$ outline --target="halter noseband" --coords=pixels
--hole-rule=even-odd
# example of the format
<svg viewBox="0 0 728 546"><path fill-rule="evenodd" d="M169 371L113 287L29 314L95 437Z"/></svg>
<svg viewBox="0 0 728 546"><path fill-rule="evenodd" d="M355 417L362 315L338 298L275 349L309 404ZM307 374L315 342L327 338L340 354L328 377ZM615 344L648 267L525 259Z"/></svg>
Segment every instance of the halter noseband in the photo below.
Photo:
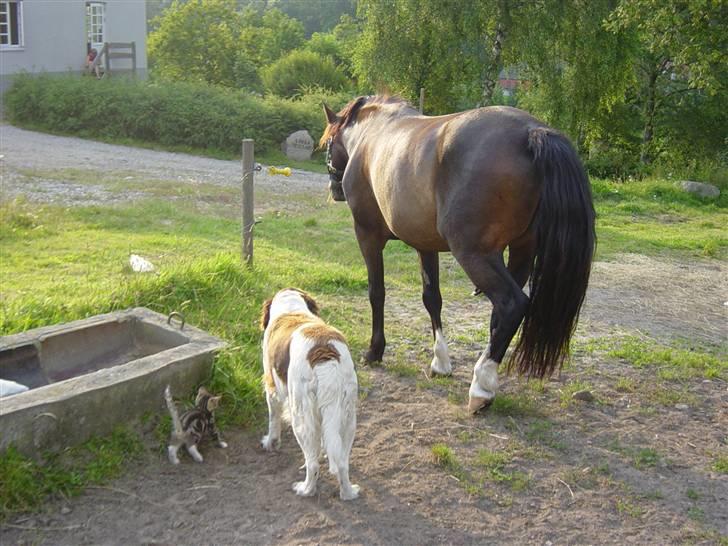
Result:
<svg viewBox="0 0 728 546"><path fill-rule="evenodd" d="M331 150L331 146L333 141L333 137L329 137L327 141L327 145L325 158L327 170L331 178L337 182L341 182L343 178L345 171L337 168L333 165L332 161Z"/></svg>

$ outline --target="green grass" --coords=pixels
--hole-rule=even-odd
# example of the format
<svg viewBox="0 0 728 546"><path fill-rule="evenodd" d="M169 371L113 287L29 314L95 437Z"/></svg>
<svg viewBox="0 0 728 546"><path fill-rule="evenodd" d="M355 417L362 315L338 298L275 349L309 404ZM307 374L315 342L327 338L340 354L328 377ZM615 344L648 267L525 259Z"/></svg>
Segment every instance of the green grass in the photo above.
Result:
<svg viewBox="0 0 728 546"><path fill-rule="evenodd" d="M640 519L645 513L645 509L637 504L633 501L625 499L620 498L615 501L615 506L618 512L622 514L625 514L633 518Z"/></svg>
<svg viewBox="0 0 728 546"><path fill-rule="evenodd" d="M489 412L499 416L512 417L521 417L536 416L540 415L540 411L532 393L525 391L520 391L516 393L499 393L494 399L488 410Z"/></svg>
<svg viewBox="0 0 728 546"><path fill-rule="evenodd" d="M57 171L25 171L22 175L98 185L113 193L132 190L143 192L146 198L129 205L65 207L17 202L0 203L0 332L4 335L135 306L145 306L161 313L183 312L188 322L226 340L230 346L217 357L207 386L225 398L218 416L222 426L254 424L263 412L258 320L262 302L280 288L294 285L313 293L321 305L323 317L346 334L356 360L368 342L370 332L366 271L354 236L351 215L346 205L329 205L322 196L295 196L296 212L283 210L263 214L255 232L255 267L246 269L240 261L240 223L233 190L206 184L190 187L165 181L129 179L130 173L112 172L97 175L77 168ZM725 203L707 203L671 192L669 183L621 185L595 181L601 258L609 258L625 250L656 255L695 256L725 258ZM48 493L77 491L85 484L113 475L123 465L90 444L82 452L71 451L86 467L75 473L52 461L39 467L9 451L0 458L3 506L13 498L11 510L32 508ZM661 347L630 340L609 353L641 367L656 367L664 381L672 370L679 377L726 377L726 363L711 354ZM387 245L384 259L388 292L418 295L421 282L416 252L395 240ZM542 417L546 384L533 382L496 397L489 414L510 421ZM450 256L442 256L443 297L448 301L471 288L468 280ZM452 403L463 405L467 389L449 377L418 381L417 388L444 389ZM471 489L476 487L447 445L432 450L437 461ZM535 420L524 434L532 441L561 450L558 435L547 425ZM492 480L498 475L514 489L528 485L528 476L507 471L503 465L478 466ZM404 378L418 375L430 356L417 364L398 358L386 368ZM133 274L128 265L129 253L140 254L156 264L155 274ZM259 162L299 168L275 154L255 158ZM369 374L359 370L361 397L373 386ZM486 326L472 338L462 338L462 342L480 342L487 338ZM725 458L716 460L714 470L725 473ZM565 394L589 385L576 383L566 386ZM199 207L199 201L216 205L210 208ZM31 476L35 485L27 484L22 476ZM635 386L624 382L625 391Z"/></svg>
<svg viewBox="0 0 728 546"><path fill-rule="evenodd" d="M0 455L0 522L12 513L35 510L50 495L72 496L79 493L86 485L101 484L121 474L126 463L140 456L143 448L138 436L121 426L104 438L94 438L83 444L61 453L47 453L40 463L23 456L12 447L8 449Z"/></svg>
<svg viewBox="0 0 728 546"><path fill-rule="evenodd" d="M626 337L616 342L617 347L608 351L608 356L625 360L639 368L655 368L659 377L665 380L682 380L696 377L709 378L728 378L728 360L714 355L696 350L689 350L665 346L653 341L647 341L634 337Z"/></svg>
<svg viewBox="0 0 728 546"><path fill-rule="evenodd" d="M658 466L663 460L661 455L656 449L649 447L627 446L621 444L619 440L615 438L606 445L607 449L615 453L617 453L627 458L634 467L640 470L646 470Z"/></svg>
<svg viewBox="0 0 728 546"><path fill-rule="evenodd" d="M682 191L671 181L651 179L622 183L591 179L597 218L598 242L597 259L611 259L620 253L628 252L657 256L674 255L724 259L728 256L728 235L724 227L728 222L728 197L724 191L717 201L705 200Z"/></svg>
<svg viewBox="0 0 728 546"><path fill-rule="evenodd" d="M705 521L705 514L701 507L693 506L688 509L687 514L689 518L695 521L700 522Z"/></svg>
<svg viewBox="0 0 728 546"><path fill-rule="evenodd" d="M449 471L454 471L459 470L460 466L451 448L445 444L441 443L438 443L431 446L431 452L434 458L435 464Z"/></svg>
<svg viewBox="0 0 728 546"><path fill-rule="evenodd" d="M525 490L530 484L530 476L523 472L516 470L507 470L506 467L511 463L513 456L510 452L502 451L494 451L486 449L482 449L478 451L475 462L475 466L480 468L485 472L485 476L489 481L504 483L508 484L511 489L516 492Z"/></svg>
<svg viewBox="0 0 728 546"><path fill-rule="evenodd" d="M634 466L639 469L651 468L656 466L660 460L660 455L655 449L649 448L642 448L636 450L633 454L632 461Z"/></svg>
<svg viewBox="0 0 728 546"><path fill-rule="evenodd" d="M414 377L418 376L421 372L419 366L412 364L403 363L399 362L400 363L395 363L386 365L386 369L391 373L399 377Z"/></svg>
<svg viewBox="0 0 728 546"><path fill-rule="evenodd" d="M574 393L585 390L589 391L593 390L589 383L582 381L573 381L568 383L561 389L559 394L560 404L563 409L575 403L580 402L573 398Z"/></svg>
<svg viewBox="0 0 728 546"><path fill-rule="evenodd" d="M728 474L728 454L724 455L717 455L712 465L712 469L717 472L723 474Z"/></svg>
<svg viewBox="0 0 728 546"><path fill-rule="evenodd" d="M565 443L559 439L559 435L554 429L553 422L545 419L540 419L534 421L529 424L525 431L525 435L528 440L538 443L559 451L566 451L567 447Z"/></svg>

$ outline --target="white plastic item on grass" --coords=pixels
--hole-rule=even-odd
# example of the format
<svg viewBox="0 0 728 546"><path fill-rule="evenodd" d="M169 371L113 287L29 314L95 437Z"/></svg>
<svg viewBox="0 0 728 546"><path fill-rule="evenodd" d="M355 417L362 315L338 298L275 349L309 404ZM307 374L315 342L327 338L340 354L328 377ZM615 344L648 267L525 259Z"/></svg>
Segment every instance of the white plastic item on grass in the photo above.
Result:
<svg viewBox="0 0 728 546"><path fill-rule="evenodd" d="M11 395L16 394L27 391L29 387L10 380L0 379L0 397L10 396Z"/></svg>
<svg viewBox="0 0 728 546"><path fill-rule="evenodd" d="M134 272L150 272L156 270L153 264L144 258L140 256L135 254L131 254L129 261L131 267Z"/></svg>

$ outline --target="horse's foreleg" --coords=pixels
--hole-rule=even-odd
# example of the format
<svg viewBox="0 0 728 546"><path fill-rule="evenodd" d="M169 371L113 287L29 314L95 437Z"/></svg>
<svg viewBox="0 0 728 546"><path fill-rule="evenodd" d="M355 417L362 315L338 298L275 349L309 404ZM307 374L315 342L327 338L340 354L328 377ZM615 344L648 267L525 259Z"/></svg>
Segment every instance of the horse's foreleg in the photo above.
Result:
<svg viewBox="0 0 728 546"><path fill-rule="evenodd" d="M383 257L382 252L387 240L373 235L355 224L355 229L360 249L366 264L368 275L368 286L369 298L372 311L372 334L369 348L364 357L367 362L381 362L386 342L384 332L384 308L385 294Z"/></svg>
<svg viewBox="0 0 728 546"><path fill-rule="evenodd" d="M423 289L423 302L430 316L434 340L433 351L434 355L430 368L433 375L451 375L452 367L446 340L442 331L441 315L442 301L439 284L439 257L437 252L418 252L420 258Z"/></svg>
<svg viewBox="0 0 728 546"><path fill-rule="evenodd" d="M504 356L508 346L524 316L528 305L528 299L506 268L500 253L484 254L477 252L453 251L454 255L473 282L490 300L493 305L493 317L491 323L491 338L489 344L476 363L469 393L469 410L474 413L490 405L498 390L498 367Z"/></svg>

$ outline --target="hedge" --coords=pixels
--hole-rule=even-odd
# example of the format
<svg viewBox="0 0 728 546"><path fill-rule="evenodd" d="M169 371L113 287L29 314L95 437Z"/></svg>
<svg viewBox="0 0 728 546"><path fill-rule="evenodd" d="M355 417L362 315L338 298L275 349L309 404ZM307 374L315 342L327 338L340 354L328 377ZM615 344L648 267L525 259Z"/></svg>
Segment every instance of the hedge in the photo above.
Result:
<svg viewBox="0 0 728 546"><path fill-rule="evenodd" d="M341 107L349 97L340 95L323 96L319 93L299 100L290 100L272 97L264 98L244 92L201 84L148 82L124 78L106 78L99 80L89 77L22 74L18 76L4 97L6 117L13 124L90 138L127 138L151 143L239 153L242 138L254 138L256 150L262 152L278 149L282 141L292 132L305 128L316 140L326 125L320 101L325 98L333 108Z"/></svg>

